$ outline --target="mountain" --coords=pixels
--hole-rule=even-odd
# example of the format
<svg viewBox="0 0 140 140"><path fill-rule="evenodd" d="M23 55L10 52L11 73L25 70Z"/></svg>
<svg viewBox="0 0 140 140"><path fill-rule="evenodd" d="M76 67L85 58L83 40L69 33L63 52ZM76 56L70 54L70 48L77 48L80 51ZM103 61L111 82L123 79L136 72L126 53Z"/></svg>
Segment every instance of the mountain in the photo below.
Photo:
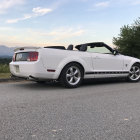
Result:
<svg viewBox="0 0 140 140"><path fill-rule="evenodd" d="M14 49L16 48L10 48L6 46L2 45L0 45L0 57L6 58L9 57L13 56L14 52Z"/></svg>

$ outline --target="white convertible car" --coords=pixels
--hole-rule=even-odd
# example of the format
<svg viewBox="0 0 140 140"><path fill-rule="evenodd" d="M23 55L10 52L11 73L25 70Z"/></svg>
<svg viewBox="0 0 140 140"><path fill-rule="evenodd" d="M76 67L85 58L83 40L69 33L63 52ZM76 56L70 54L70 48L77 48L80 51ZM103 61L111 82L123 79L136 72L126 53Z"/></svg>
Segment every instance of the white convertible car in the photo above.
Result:
<svg viewBox="0 0 140 140"><path fill-rule="evenodd" d="M13 60L10 64L10 70L12 74L18 77L21 77L36 81L37 82L43 82L49 80L57 80L61 82L63 86L70 88L74 88L79 86L82 83L83 79L94 78L98 78L119 77L123 77L132 82L138 82L140 79L140 60L132 57L122 55L104 43L100 42L93 43L89 43L76 46L74 49L72 44L66 49L62 46L55 46L40 48L31 47L25 48L19 48L15 50L15 54Z"/></svg>

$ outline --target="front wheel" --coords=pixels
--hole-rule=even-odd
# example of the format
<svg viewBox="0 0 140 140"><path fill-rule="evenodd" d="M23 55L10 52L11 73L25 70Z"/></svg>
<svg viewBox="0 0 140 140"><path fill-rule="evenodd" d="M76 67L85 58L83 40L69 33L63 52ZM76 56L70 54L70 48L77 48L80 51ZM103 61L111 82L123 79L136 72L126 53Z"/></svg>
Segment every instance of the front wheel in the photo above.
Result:
<svg viewBox="0 0 140 140"><path fill-rule="evenodd" d="M61 74L60 77L60 81L63 86L69 88L77 88L81 84L83 80L84 72L82 68L79 64L75 63L71 63L71 64L66 65L64 69L63 69Z"/></svg>
<svg viewBox="0 0 140 140"><path fill-rule="evenodd" d="M131 68L129 73L128 80L131 82L136 82L140 81L140 65L138 64L134 64Z"/></svg>

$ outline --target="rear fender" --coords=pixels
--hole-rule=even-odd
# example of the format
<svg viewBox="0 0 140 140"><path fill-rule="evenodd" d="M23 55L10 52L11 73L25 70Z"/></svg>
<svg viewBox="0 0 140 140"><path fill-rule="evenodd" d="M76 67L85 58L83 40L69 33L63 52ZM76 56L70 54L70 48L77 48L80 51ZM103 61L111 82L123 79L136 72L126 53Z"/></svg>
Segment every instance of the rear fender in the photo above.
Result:
<svg viewBox="0 0 140 140"><path fill-rule="evenodd" d="M72 62L76 62L81 64L86 72L88 70L88 66L85 61L79 58L75 57L70 57L65 59L58 65L58 66L55 73L54 78L54 79L58 79L61 73L61 72L66 65Z"/></svg>

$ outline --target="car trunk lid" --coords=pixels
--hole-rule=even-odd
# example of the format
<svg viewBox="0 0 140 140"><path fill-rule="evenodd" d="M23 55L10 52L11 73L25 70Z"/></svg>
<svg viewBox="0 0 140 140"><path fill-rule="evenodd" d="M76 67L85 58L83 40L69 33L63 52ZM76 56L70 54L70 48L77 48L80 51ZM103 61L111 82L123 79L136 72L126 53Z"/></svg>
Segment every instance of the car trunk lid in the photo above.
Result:
<svg viewBox="0 0 140 140"><path fill-rule="evenodd" d="M38 47L39 48L35 47L21 47L23 48L18 48L14 50L15 52L14 56L13 57L13 61L37 61L38 59L39 53L38 49L40 48Z"/></svg>

